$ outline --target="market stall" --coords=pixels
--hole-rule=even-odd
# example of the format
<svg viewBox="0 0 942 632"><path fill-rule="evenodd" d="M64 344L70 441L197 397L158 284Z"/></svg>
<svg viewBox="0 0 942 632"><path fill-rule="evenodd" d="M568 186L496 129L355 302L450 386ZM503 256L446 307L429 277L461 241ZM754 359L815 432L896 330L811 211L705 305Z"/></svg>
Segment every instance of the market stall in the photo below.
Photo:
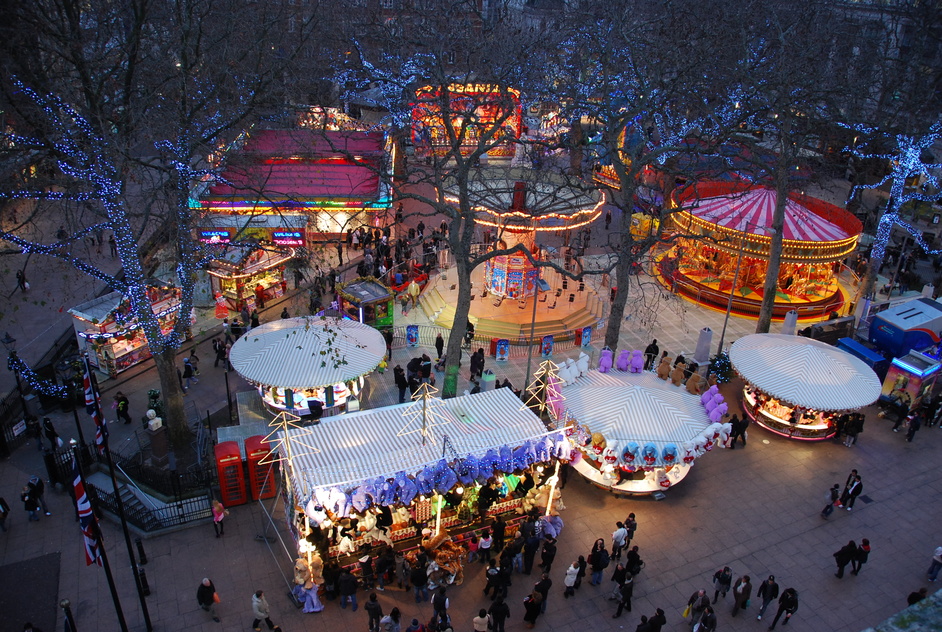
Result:
<svg viewBox="0 0 942 632"><path fill-rule="evenodd" d="M678 189L671 198L671 204L681 209L671 215L671 228L678 238L658 262L659 279L669 288L696 301L726 309L732 294L732 311L737 314L756 316L761 305L772 240L769 230L776 205L776 192L772 189L737 180L732 182L708 182ZM786 201L781 267L777 281L774 317L781 318L789 311L797 309L802 316L823 316L840 309L845 300L838 282L839 265L844 258L855 251L862 226L857 218L845 210L821 200L794 193Z"/></svg>
<svg viewBox="0 0 942 632"><path fill-rule="evenodd" d="M726 411L725 403L711 420L706 404L718 407L723 399L712 390L701 396L647 371L613 370L602 372L590 368L566 386L568 379L564 375L560 392L568 434L576 447L582 451L583 458L574 462L575 469L596 486L623 494L647 494L668 488L680 482L689 472L696 458L713 448L720 436L729 433L721 422Z"/></svg>
<svg viewBox="0 0 942 632"><path fill-rule="evenodd" d="M112 292L70 309L80 352L87 352L92 366L113 377L119 373L151 357L148 345L139 323L130 310L130 301L119 292ZM169 332L176 323L181 293L179 288L157 280L149 280L147 293L163 333Z"/></svg>
<svg viewBox="0 0 942 632"><path fill-rule="evenodd" d="M237 373L256 387L266 406L275 413L287 412L300 416L341 413L358 406L357 396L364 383L363 378L383 361L386 354L386 342L378 330L353 320L328 317L300 317L272 321L250 330L234 343L230 352L230 362Z"/></svg>
<svg viewBox="0 0 942 632"><path fill-rule="evenodd" d="M262 304L282 296L286 290L285 266L287 262L296 255L293 247L259 243L242 246L229 246L221 249L217 258L210 263L207 270L210 277L212 295L222 294L229 308L234 311L240 311L244 306L250 311L261 308Z"/></svg>
<svg viewBox="0 0 942 632"><path fill-rule="evenodd" d="M340 307L342 312L363 323L379 329L392 327L394 323L394 296L388 287L373 277L359 277L349 282L338 285L337 290L340 300Z"/></svg>
<svg viewBox="0 0 942 632"><path fill-rule="evenodd" d="M733 367L746 383L743 409L748 416L761 426L779 435L802 440L824 440L834 435L836 415L872 404L880 396L881 384L873 370L857 357L820 341L797 336L776 334L753 334L737 340L730 349L729 356Z"/></svg>

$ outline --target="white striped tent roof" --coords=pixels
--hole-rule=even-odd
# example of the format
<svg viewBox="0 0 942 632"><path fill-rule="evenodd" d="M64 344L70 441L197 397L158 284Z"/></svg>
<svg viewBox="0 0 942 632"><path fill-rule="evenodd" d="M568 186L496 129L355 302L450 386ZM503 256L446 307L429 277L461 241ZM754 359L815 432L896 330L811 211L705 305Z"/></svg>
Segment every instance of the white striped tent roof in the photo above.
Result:
<svg viewBox="0 0 942 632"><path fill-rule="evenodd" d="M652 442L661 454L665 444L672 443L680 449L683 443L700 435L711 423L699 397L687 392L685 388L660 379L650 372L634 373L613 370L607 373L590 370L585 377L579 378L576 383L562 389L566 410L573 418L593 432L602 433L609 443L617 440L620 452L631 441L644 445Z"/></svg>
<svg viewBox="0 0 942 632"><path fill-rule="evenodd" d="M799 336L776 334L752 334L737 340L731 347L729 355L732 365L742 378L770 396L790 405L822 411L836 411L856 409L873 403L880 395L881 383L871 368L858 358L823 342Z"/></svg>
<svg viewBox="0 0 942 632"><path fill-rule="evenodd" d="M410 403L325 418L317 426L288 431L293 444L294 481L297 486L303 478L308 491L321 487L334 486L346 487L379 476L389 477L401 471L414 475L425 466L439 461L443 455L443 436L447 435L458 457L470 455L481 456L490 449L504 446L519 447L528 440L549 434L540 418L522 404L511 389L501 388L495 390L443 400L435 399L436 409L448 422L436 421L424 446L419 432L398 436L403 427L416 428L418 423L403 415ZM445 450L445 459L451 461L456 457L450 450Z"/></svg>
<svg viewBox="0 0 942 632"><path fill-rule="evenodd" d="M386 344L379 330L353 320L325 317L304 317L275 320L248 331L234 343L230 352L230 360L233 367L242 377L256 384L294 389L315 388L352 380L373 370L382 361L386 351Z"/></svg>

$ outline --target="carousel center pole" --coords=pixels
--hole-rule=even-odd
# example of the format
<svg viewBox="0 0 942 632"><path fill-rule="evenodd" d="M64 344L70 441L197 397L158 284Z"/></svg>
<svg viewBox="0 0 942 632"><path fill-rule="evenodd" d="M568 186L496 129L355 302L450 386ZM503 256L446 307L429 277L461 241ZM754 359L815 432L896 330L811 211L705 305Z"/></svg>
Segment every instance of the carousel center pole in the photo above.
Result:
<svg viewBox="0 0 942 632"><path fill-rule="evenodd" d="M551 481L550 490L545 515L550 517L552 509L560 468L560 462L557 458L556 462L554 474Z"/></svg>
<svg viewBox="0 0 942 632"><path fill-rule="evenodd" d="M441 512L444 501L443 497L439 494L436 499L436 528L435 532L436 536L440 534L441 530L441 524L442 520L441 516Z"/></svg>

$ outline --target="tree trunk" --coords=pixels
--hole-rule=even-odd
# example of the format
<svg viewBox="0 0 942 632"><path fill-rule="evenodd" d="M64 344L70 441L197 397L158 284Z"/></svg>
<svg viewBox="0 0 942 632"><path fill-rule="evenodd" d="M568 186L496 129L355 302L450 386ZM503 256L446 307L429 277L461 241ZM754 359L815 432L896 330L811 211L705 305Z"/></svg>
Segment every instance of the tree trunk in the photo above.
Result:
<svg viewBox="0 0 942 632"><path fill-rule="evenodd" d="M164 405L164 413L163 422L168 428L172 445L177 452L185 450L192 437L187 421L184 408L184 401L177 374L176 357L176 349L168 349L153 356L160 380L161 388L161 395Z"/></svg>
<svg viewBox="0 0 942 632"><path fill-rule="evenodd" d="M582 127L580 118L578 117L572 121L570 132L570 175L582 177L583 149L583 144L584 132Z"/></svg>
<svg viewBox="0 0 942 632"><path fill-rule="evenodd" d="M763 298L755 333L768 333L770 329L775 299L783 247L783 231L788 190L788 167L791 163L783 152L776 167L776 203L771 228L773 232L770 249L768 265L763 287ZM736 292L736 287L731 290ZM750 227L746 226L747 232Z"/></svg>
<svg viewBox="0 0 942 632"><path fill-rule="evenodd" d="M474 220L463 220L459 217L452 220L449 233L455 264L453 270L457 277L458 293L454 317L446 349L447 358L442 389L442 398L449 398L457 395L460 372L461 346L465 333L471 301L471 274L473 270L471 251L475 227Z"/></svg>
<svg viewBox="0 0 942 632"><path fill-rule="evenodd" d="M617 283L614 300L612 301L604 340L605 345L614 351L618 345L620 333L620 329L623 319L630 287L630 275L633 261L630 256L623 251L620 255L616 268L615 283Z"/></svg>

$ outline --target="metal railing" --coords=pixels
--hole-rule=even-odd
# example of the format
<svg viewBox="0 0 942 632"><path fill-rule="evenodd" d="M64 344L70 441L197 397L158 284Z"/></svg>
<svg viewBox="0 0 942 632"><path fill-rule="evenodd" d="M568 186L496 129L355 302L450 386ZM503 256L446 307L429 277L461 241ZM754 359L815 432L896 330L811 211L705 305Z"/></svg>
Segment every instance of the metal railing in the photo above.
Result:
<svg viewBox="0 0 942 632"><path fill-rule="evenodd" d="M123 507L124 513L128 523L145 532L151 532L206 519L211 517L211 496L208 491L201 496L179 500L162 508L149 509L142 504L133 504L125 503ZM115 494L98 488L93 485L89 485L100 509L118 515L118 504Z"/></svg>

